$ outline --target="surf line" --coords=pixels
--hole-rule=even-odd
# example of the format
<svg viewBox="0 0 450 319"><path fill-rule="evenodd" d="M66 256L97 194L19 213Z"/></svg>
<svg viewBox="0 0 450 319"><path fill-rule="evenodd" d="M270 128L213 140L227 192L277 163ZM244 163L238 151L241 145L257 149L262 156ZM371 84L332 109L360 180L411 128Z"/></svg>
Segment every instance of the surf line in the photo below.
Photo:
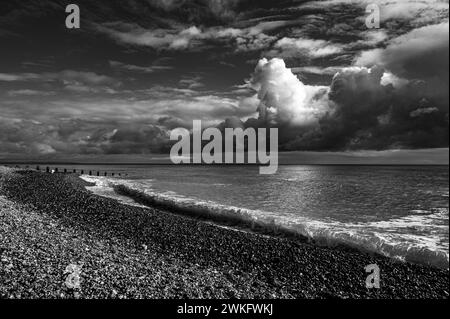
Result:
<svg viewBox="0 0 450 319"><path fill-rule="evenodd" d="M268 142L266 128L260 128L256 129L251 127L246 129L238 128L224 128L224 137L222 131L215 127L209 127L202 131L202 127L201 120L194 120L192 132L184 128L178 128L171 131L170 138L171 141L177 141L172 147L170 153L170 158L173 164L261 164L259 168L260 174L275 174L278 169L278 128L270 128ZM267 152L268 143L271 151ZM203 142L208 142L207 144L202 147ZM191 138L192 140L192 150L191 147Z"/></svg>

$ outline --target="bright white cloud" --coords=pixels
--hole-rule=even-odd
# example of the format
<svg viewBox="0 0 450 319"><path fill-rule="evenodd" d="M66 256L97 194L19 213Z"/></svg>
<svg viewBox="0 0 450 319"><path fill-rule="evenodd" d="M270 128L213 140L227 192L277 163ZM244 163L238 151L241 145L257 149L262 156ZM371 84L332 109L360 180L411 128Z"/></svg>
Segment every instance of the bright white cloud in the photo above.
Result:
<svg viewBox="0 0 450 319"><path fill-rule="evenodd" d="M260 118L265 120L273 124L291 124L297 126L308 126L316 124L319 118L323 116L329 109L326 97L327 87L319 86L311 86L303 84L286 66L282 59L275 58L268 61L266 58L259 61L251 80L252 87L258 92L258 98L261 103L259 108Z"/></svg>
<svg viewBox="0 0 450 319"><path fill-rule="evenodd" d="M400 78L393 74L389 72L385 72L382 77L381 80L380 84L384 86L389 85L391 85L395 87L396 88L400 88L404 86L409 83L409 81L405 79Z"/></svg>

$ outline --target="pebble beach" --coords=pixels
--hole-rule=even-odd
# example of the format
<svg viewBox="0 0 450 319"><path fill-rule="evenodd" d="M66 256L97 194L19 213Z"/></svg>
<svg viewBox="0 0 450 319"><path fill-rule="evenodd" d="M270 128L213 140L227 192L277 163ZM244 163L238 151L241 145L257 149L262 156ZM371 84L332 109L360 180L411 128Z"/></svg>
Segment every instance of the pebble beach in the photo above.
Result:
<svg viewBox="0 0 450 319"><path fill-rule="evenodd" d="M259 298L266 299L289 298L448 298L449 270L406 263L344 247L321 247L304 240L272 236L222 226L155 207L140 207L125 205L115 200L95 195L84 187L90 185L74 174L52 174L28 170L18 170L0 167L0 298L119 298L123 299L148 298ZM381 289L367 289L365 267L376 263L381 271Z"/></svg>

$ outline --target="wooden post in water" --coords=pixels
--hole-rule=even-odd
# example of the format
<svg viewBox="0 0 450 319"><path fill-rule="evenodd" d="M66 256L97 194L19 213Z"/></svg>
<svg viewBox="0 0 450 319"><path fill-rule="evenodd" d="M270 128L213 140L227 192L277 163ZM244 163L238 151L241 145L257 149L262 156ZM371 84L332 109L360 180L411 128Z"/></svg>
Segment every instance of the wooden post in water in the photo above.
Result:
<svg viewBox="0 0 450 319"><path fill-rule="evenodd" d="M100 176L100 172L98 170L97 172L97 176Z"/></svg>
<svg viewBox="0 0 450 319"><path fill-rule="evenodd" d="M105 171L104 176L107 176L107 172L106 173Z"/></svg>
<svg viewBox="0 0 450 319"><path fill-rule="evenodd" d="M39 164L36 168L37 171L40 171L40 167Z"/></svg>
<svg viewBox="0 0 450 319"><path fill-rule="evenodd" d="M50 171L49 167L47 165L46 170L46 172L49 173Z"/></svg>

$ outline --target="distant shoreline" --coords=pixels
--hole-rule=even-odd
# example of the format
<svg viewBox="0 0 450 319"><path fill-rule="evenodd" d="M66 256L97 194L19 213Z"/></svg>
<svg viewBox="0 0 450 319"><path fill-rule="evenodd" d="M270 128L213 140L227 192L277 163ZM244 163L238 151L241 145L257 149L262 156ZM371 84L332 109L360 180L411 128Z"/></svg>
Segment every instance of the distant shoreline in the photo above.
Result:
<svg viewBox="0 0 450 319"><path fill-rule="evenodd" d="M279 165L374 165L378 166L387 165L411 165L415 166L420 165L428 165L449 166L449 147L444 148L412 149L366 150L353 151L349 150L345 151L293 151L289 152L283 151L279 152ZM24 154L0 154L0 163L25 163L60 164L68 163L73 165L82 164L92 165L96 163L111 164L118 165L123 164L127 165L131 164L138 165L173 165L168 154L125 154L95 155L97 156L83 155L65 156L54 154L47 156L24 156ZM192 165L203 165L201 164L189 164Z"/></svg>
<svg viewBox="0 0 450 319"><path fill-rule="evenodd" d="M106 162L57 162L21 161L13 162L15 161L0 161L0 165L55 165L68 166L72 165L89 166L89 165L96 166L125 166L127 165L144 166L210 166L225 167L242 166L259 167L261 164L196 164L194 163L190 164L156 163L146 163L120 162L116 163ZM434 167L445 167L450 165L448 164L338 164L325 164L303 163L280 163L279 166L349 166L358 166L365 167L363 166L374 167L402 167L400 166L409 167L429 166Z"/></svg>
<svg viewBox="0 0 450 319"><path fill-rule="evenodd" d="M0 168L0 250L2 263L8 266L0 268L0 274L5 280L0 283L0 298L184 298L442 298L448 298L449 271L394 261L388 258L343 248L326 248L287 239L231 230L198 220L156 209L132 207L94 195L85 189L86 183L74 175L49 174ZM79 289L69 289L64 283L66 266L73 263L82 265L81 284ZM381 289L366 289L365 284L366 274L363 267L376 263L381 269Z"/></svg>

